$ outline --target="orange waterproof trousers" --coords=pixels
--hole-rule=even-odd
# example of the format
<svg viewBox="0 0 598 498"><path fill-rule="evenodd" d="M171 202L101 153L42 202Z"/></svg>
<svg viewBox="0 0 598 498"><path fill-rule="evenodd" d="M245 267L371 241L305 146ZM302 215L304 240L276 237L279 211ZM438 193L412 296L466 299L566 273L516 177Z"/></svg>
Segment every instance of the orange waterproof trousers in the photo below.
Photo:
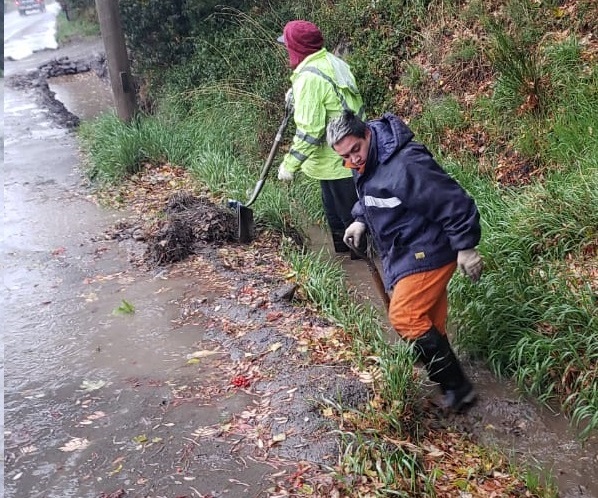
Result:
<svg viewBox="0 0 598 498"><path fill-rule="evenodd" d="M394 287L388 312L390 322L399 335L406 340L414 340L421 336L433 326L442 334L446 336L446 324L448 312L448 297L447 286L456 268L456 261L434 270L409 275L399 280Z"/></svg>

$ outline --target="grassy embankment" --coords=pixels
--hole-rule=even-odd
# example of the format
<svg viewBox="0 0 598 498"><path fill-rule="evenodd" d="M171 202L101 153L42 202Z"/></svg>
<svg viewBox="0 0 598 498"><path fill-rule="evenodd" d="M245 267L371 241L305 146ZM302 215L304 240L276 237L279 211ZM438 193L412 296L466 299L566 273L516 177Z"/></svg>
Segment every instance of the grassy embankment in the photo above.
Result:
<svg viewBox="0 0 598 498"><path fill-rule="evenodd" d="M418 2L346 0L330 4L283 5L280 12L253 11L251 17L229 12L230 27L198 41L195 59L162 75L157 111L126 127L110 116L80 130L91 160L89 174L98 180L115 181L148 163L166 161L186 167L219 198L245 198L247 190L252 188L282 114L286 59L284 51L272 41L287 18L310 17L324 29L328 47L350 40L352 49L347 56L361 85L370 117L391 109L410 121L418 139L430 147L445 166L474 196L482 213L484 232L481 248L486 262L485 276L476 287L456 276L451 286L452 318L460 347L487 360L497 374L515 377L520 386L546 402L558 401L586 436L598 425L596 275L598 219L598 141L594 118L598 113L596 43L589 35L593 23L591 2L571 2L553 6L528 2L501 2L491 10L482 2L430 4ZM378 363L387 406L387 428L412 435L415 429L399 422L403 415L415 412L410 365L402 347L389 347L381 337L375 313L365 312L338 287L338 267L286 248L309 295L324 312L354 334L361 364ZM254 211L261 222L281 230L298 229L321 219L317 187L302 177L288 187L269 181ZM384 458L385 467L374 472L385 487L400 490L401 468L423 492L434 479L430 472L423 477L416 456L405 451ZM378 451L370 438L355 437L350 445L352 455L371 462Z"/></svg>

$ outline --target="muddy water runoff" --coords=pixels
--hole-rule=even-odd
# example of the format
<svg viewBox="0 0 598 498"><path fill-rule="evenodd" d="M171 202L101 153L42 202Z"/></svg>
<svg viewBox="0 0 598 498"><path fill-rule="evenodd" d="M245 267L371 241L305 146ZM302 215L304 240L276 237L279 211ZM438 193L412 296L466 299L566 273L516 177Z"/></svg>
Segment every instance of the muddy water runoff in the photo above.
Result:
<svg viewBox="0 0 598 498"><path fill-rule="evenodd" d="M552 473L558 484L562 498L585 497L598 498L598 440L595 436L584 444L580 443L565 418L555 411L540 406L520 393L511 382L496 379L483 364L465 360L465 367L478 388L481 401L465 416L456 418L451 424L470 432L483 443L511 454L516 460ZM50 88L72 113L84 120L91 119L112 108L112 99L109 87L91 73L80 75L49 79ZM63 344L56 344L56 348L62 351L60 363L42 354L38 362L18 365L23 379L30 377L34 371L49 368L72 372L76 349L84 346L71 339L78 334L74 328L71 332L58 335ZM343 256L339 258L347 275L349 283L380 308L381 302L371 281L371 276L364 263ZM129 365L131 350L139 353L131 372L133 376L137 369L148 370L158 361L163 361L159 354L161 348L154 343L152 349L139 344L126 346ZM154 336L152 331L168 311L161 308L152 309L151 303L147 301L145 323L148 339ZM326 251L334 258L326 235L317 227L309 233L313 249ZM139 290L140 294L150 296L161 288L159 282L149 280ZM125 331L113 345L115 362L125 361L116 353L127 343ZM94 316L85 326L77 315L77 309L70 309L73 325L94 327ZM31 326L33 309L24 314L20 327ZM18 290L20 277L17 273L11 287ZM38 271L33 267L22 271L22 276L26 281L26 273ZM389 341L397 340L389 325ZM47 292L56 283L48 282L44 284ZM98 329L98 343L106 343ZM181 335L181 346L188 344L188 339ZM87 353L87 361L94 363L93 354ZM20 346L30 350L35 345L29 344ZM87 343L86 348L93 351L93 345ZM100 309L97 316L106 316ZM169 286L177 284L169 279ZM39 393L31 392L34 398ZM23 288L20 292L31 292Z"/></svg>
<svg viewBox="0 0 598 498"><path fill-rule="evenodd" d="M83 121L92 119L97 117L101 114L109 111L113 109L113 100L111 88L109 83L99 80L93 71L88 72L52 78L48 80L49 87L55 94L55 98L64 104L69 111L77 116Z"/></svg>

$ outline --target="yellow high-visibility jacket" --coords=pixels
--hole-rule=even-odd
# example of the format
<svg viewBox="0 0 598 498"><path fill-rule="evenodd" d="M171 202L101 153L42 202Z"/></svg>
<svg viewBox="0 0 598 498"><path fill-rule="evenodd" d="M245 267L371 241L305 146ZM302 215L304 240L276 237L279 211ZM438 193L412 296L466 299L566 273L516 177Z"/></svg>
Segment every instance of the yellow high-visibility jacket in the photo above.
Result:
<svg viewBox="0 0 598 498"><path fill-rule="evenodd" d="M341 158L326 143L326 127L329 121L340 114L344 108L348 108L364 118L363 103L349 66L343 61L323 48L304 59L293 72L291 76L294 111L293 117L296 127L296 131L291 148L283 159L283 168L290 172L302 171L309 177L320 180L331 180L352 177L350 169L344 167Z"/></svg>

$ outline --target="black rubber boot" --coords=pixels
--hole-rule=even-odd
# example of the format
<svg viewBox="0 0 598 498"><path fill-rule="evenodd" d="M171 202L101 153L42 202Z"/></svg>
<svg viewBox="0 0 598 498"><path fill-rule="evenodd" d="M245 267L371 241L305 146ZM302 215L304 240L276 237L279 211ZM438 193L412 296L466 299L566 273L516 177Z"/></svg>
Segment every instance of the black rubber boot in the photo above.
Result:
<svg viewBox="0 0 598 498"><path fill-rule="evenodd" d="M350 251L349 247L343 242L344 232L331 231L332 237L335 253L345 253Z"/></svg>
<svg viewBox="0 0 598 498"><path fill-rule="evenodd" d="M456 356L451 348L447 337L433 327L415 341L415 349L426 368L430 380L439 384L443 395L441 404L444 409L459 412L475 402L477 397L472 385L466 377Z"/></svg>

